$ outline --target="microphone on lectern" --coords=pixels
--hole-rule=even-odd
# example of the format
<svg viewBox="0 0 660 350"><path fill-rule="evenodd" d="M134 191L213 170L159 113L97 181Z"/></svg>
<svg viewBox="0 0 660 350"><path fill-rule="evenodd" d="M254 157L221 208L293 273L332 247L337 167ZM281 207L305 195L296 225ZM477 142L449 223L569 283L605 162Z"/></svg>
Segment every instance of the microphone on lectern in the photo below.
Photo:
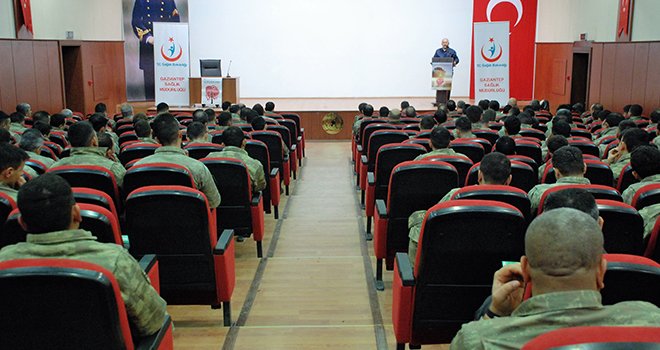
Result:
<svg viewBox="0 0 660 350"><path fill-rule="evenodd" d="M231 66L232 61L231 59L228 67L227 72L226 78L227 76L228 78L232 76L229 75L229 73Z"/></svg>

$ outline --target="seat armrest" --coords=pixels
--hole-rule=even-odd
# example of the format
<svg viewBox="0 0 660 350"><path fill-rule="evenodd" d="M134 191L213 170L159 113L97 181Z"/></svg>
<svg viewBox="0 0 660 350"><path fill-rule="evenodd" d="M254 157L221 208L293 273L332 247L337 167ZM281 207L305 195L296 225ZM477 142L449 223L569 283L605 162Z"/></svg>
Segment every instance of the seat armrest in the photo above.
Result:
<svg viewBox="0 0 660 350"><path fill-rule="evenodd" d="M214 254L219 255L223 255L225 251L229 246L229 245L232 241L234 234L234 230L232 229L225 229L220 236L214 249Z"/></svg>
<svg viewBox="0 0 660 350"><path fill-rule="evenodd" d="M357 147L357 151L360 153L364 152L363 151L362 145L359 145L358 143Z"/></svg>
<svg viewBox="0 0 660 350"><path fill-rule="evenodd" d="M262 196L262 194L261 192L257 192L259 193L252 194L251 202L251 206L258 206Z"/></svg>
<svg viewBox="0 0 660 350"><path fill-rule="evenodd" d="M297 146L296 144L292 144L290 147L290 151L292 152L296 150Z"/></svg>
<svg viewBox="0 0 660 350"><path fill-rule="evenodd" d="M172 331L172 320L170 315L166 315L164 322L160 329L155 333L151 335L139 338L134 339L135 350L156 350L161 348L165 349L172 348L173 344Z"/></svg>
<svg viewBox="0 0 660 350"><path fill-rule="evenodd" d="M297 139L298 142L302 141L302 136L298 136Z"/></svg>
<svg viewBox="0 0 660 350"><path fill-rule="evenodd" d="M407 253L398 252L400 253L396 253L396 262L398 270L398 276L401 281L403 286L407 287L415 285L415 280L412 266L409 258Z"/></svg>
<svg viewBox="0 0 660 350"><path fill-rule="evenodd" d="M373 185L375 185L375 174L372 172L367 172L367 181L370 186Z"/></svg>
<svg viewBox="0 0 660 350"><path fill-rule="evenodd" d="M157 259L155 254L146 254L139 260L139 264L141 268L147 275L156 264L157 263Z"/></svg>
<svg viewBox="0 0 660 350"><path fill-rule="evenodd" d="M285 162L289 161L290 156L288 155L284 155L283 158L283 162Z"/></svg>
<svg viewBox="0 0 660 350"><path fill-rule="evenodd" d="M368 163L368 159L366 155L361 155L361 160L362 164L367 165Z"/></svg>
<svg viewBox="0 0 660 350"><path fill-rule="evenodd" d="M279 168L273 168L270 173L270 177L276 177L279 173Z"/></svg>
<svg viewBox="0 0 660 350"><path fill-rule="evenodd" d="M384 200L380 199L378 199L375 201L376 207L376 211L377 209L378 215L382 218L387 218L387 209Z"/></svg>

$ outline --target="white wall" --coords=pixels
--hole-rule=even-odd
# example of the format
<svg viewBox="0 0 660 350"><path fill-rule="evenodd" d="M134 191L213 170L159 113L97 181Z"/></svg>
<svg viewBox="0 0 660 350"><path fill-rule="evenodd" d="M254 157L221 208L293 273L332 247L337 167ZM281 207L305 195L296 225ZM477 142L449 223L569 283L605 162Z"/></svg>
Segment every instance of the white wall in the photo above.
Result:
<svg viewBox="0 0 660 350"><path fill-rule="evenodd" d="M123 40L122 31L123 18L121 0L32 0L31 4L35 39L66 39L66 31L74 31L74 39L81 40Z"/></svg>
<svg viewBox="0 0 660 350"><path fill-rule="evenodd" d="M453 90L453 96L467 96L469 88L470 50L472 2L463 0L419 0L415 1L395 0L266 0L189 0L192 76L199 76L198 58L222 58L224 70L232 59L231 76L241 76L241 97L321 97L428 96L435 95L430 88L430 59L444 37L449 37L452 47L457 50L461 62L456 71Z"/></svg>
<svg viewBox="0 0 660 350"><path fill-rule="evenodd" d="M658 26L660 19L660 1L656 0L635 0L633 15L633 20L632 41L655 41L660 40L660 30Z"/></svg>
<svg viewBox="0 0 660 350"><path fill-rule="evenodd" d="M16 38L15 28L15 24L13 6L13 0L0 0L0 38Z"/></svg>
<svg viewBox="0 0 660 350"><path fill-rule="evenodd" d="M618 6L619 0L538 0L537 42L571 42L579 40L579 33L587 33L589 40L601 42L610 42L615 40Z"/></svg>

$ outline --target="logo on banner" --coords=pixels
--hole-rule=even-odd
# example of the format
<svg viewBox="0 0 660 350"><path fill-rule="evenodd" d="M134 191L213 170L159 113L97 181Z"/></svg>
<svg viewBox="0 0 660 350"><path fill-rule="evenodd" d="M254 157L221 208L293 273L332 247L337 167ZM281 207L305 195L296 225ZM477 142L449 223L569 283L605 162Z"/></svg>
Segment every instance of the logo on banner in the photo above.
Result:
<svg viewBox="0 0 660 350"><path fill-rule="evenodd" d="M503 50L501 45L495 42L494 38L491 37L486 44L483 45L481 49L481 55L484 60L491 63L498 61L502 56Z"/></svg>
<svg viewBox="0 0 660 350"><path fill-rule="evenodd" d="M183 51L182 47L174 39L174 37L170 37L168 41L161 46L161 54L164 59L169 62L176 62L182 57Z"/></svg>

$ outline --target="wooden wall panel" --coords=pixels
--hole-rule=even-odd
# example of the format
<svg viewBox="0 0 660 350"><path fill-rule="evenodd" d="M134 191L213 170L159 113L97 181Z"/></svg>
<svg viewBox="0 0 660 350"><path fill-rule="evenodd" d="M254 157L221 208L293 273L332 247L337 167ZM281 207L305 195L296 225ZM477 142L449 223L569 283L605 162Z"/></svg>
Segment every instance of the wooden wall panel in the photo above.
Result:
<svg viewBox="0 0 660 350"><path fill-rule="evenodd" d="M9 114L15 110L16 102L15 80L13 58L12 41L6 40L0 40L0 81L3 81L0 85L0 110L1 110Z"/></svg>
<svg viewBox="0 0 660 350"><path fill-rule="evenodd" d="M60 60L57 41L40 40L2 40L0 44L0 78L3 83L0 89L0 108L6 112L13 112L17 103L26 102L31 105L33 111L44 110L51 112L60 111L63 107L62 77L60 70Z"/></svg>
<svg viewBox="0 0 660 350"><path fill-rule="evenodd" d="M613 94L613 103L620 100L625 101L631 101L631 95L632 85L634 44L630 43L615 45L615 64L612 70L614 76L615 88Z"/></svg>
<svg viewBox="0 0 660 350"><path fill-rule="evenodd" d="M48 60L48 42L33 42L33 55L36 90L36 100L30 101L33 111L48 110L50 106L51 97L50 96L50 76Z"/></svg>
<svg viewBox="0 0 660 350"><path fill-rule="evenodd" d="M631 93L630 99L631 103L635 103L645 105L645 100L647 77L646 73L648 70L648 58L649 43L639 43L635 44L633 49L634 57L632 62Z"/></svg>
<svg viewBox="0 0 660 350"><path fill-rule="evenodd" d="M616 47L612 45L604 45L603 56L603 64L601 74L601 99L599 102L603 104L606 108L611 109L613 108L614 94L615 86L614 73L613 69L615 68L616 60Z"/></svg>
<svg viewBox="0 0 660 350"><path fill-rule="evenodd" d="M601 80L603 60L603 44L594 43L592 46L590 77L588 99L588 101L600 101L601 97Z"/></svg>
<svg viewBox="0 0 660 350"><path fill-rule="evenodd" d="M648 69L646 73L647 80L646 83L645 102L644 106L647 114L653 109L660 107L660 64L658 60L660 56L660 42L653 42L649 44L649 60Z"/></svg>
<svg viewBox="0 0 660 350"><path fill-rule="evenodd" d="M84 113L92 113L96 104L102 102L108 106L109 111L114 111L117 105L123 103L126 99L126 83L125 85L123 42L98 42L84 41L81 46L83 65L83 75L85 103L84 104ZM100 76L95 79L94 68L101 66L111 67L106 74L97 69L96 75ZM95 91L96 84L100 84L101 90ZM100 94L99 98L95 98L95 92Z"/></svg>
<svg viewBox="0 0 660 350"><path fill-rule="evenodd" d="M534 89L534 99L545 99L549 101L552 108L556 107L557 105L570 102L570 84L569 75L572 70L572 53L573 43L537 43L536 48L536 73ZM554 70L558 71L558 76L554 75Z"/></svg>
<svg viewBox="0 0 660 350"><path fill-rule="evenodd" d="M37 101L37 95L35 71L33 45L32 41L13 41L12 44L13 59L14 63L15 89L16 92L17 102L26 102L34 106Z"/></svg>

